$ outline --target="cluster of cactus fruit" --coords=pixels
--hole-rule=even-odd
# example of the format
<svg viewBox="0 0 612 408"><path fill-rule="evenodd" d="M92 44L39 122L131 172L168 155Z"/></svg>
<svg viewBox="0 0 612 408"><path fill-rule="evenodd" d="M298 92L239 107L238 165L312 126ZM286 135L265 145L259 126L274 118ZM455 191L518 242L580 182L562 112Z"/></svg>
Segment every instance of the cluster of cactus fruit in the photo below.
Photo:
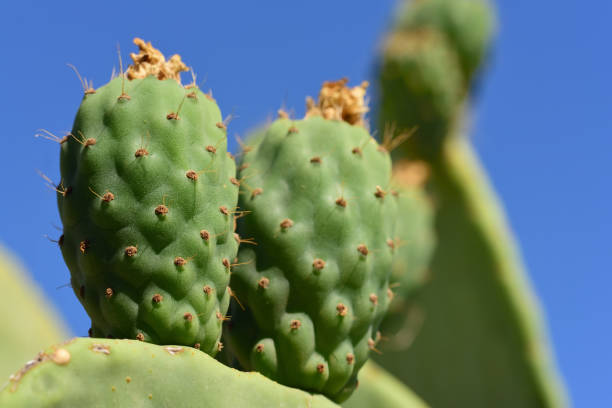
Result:
<svg viewBox="0 0 612 408"><path fill-rule="evenodd" d="M193 84L183 87L178 73L186 68L177 55L167 62L151 45L136 38L140 50L127 72L99 89L86 92L70 135L61 144L61 193L57 198L64 229L60 247L70 271L73 289L93 321L90 336L139 340L158 344L191 346L213 356L224 347L221 338L223 323L227 320L225 337L243 369L258 371L281 383L326 395L338 401L347 398L357 383L357 373L376 343L377 329L392 297L389 281L393 255L402 251L402 241L395 229L397 202L403 194L391 189L391 161L387 149L370 136L363 121L366 84L350 89L344 80L324 84L317 103L309 99L306 118L295 121L282 112L259 142L244 149L238 174L233 158L227 151L227 130L215 101ZM227 318L230 294L235 301Z"/></svg>
<svg viewBox="0 0 612 408"><path fill-rule="evenodd" d="M428 368L406 353L419 326L413 321L429 297L449 294L438 290L438 258L448 259L449 268L482 270L497 278L497 263L469 259L467 266L445 247L451 236L444 227L455 218L471 220L475 216L462 208L447 216L446 205L463 186L448 171L447 145L453 142L471 82L488 49L492 23L486 2L467 0L417 0L409 5L384 45L380 76L380 128L393 123L398 131L387 129L380 143L370 133L365 118L367 82L351 88L345 80L324 83L316 101L308 98L305 118L296 120L281 110L276 120L248 139L235 159L227 150L227 126L211 93L202 93L195 81L183 87L180 73L189 70L177 54L168 60L150 44L135 38L140 53L131 54L133 65L98 90L84 84L84 96L70 134L59 140L61 181L56 187L64 232L58 242L71 275L71 287L91 318L90 339L76 339L40 353L13 377L0 396L0 405L15 406L109 406L283 406L332 407L348 399L357 387L360 370L371 355L435 406L483 406L492 402L471 390L456 392L461 376L441 382L453 392L439 398L440 387L424 387L412 378L418 371L429 385ZM344 406L426 407L421 401L390 376L369 363L360 373L359 398L350 398ZM562 406L543 396L517 393L514 406ZM465 234L467 252L480 237L478 220L453 233ZM545 389L546 376L530 366L526 388ZM433 272L435 276L423 299L417 298ZM193 390L208 390L205 402ZM83 391L76 391L69 385L78 381ZM392 169L391 150L403 143L396 151ZM425 359L432 356L417 343Z"/></svg>

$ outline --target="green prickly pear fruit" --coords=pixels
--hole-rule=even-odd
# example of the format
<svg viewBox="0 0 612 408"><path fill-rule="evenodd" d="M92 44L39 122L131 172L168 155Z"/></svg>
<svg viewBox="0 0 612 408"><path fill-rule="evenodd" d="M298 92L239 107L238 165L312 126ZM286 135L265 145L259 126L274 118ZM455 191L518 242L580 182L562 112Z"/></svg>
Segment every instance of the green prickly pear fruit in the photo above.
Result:
<svg viewBox="0 0 612 408"><path fill-rule="evenodd" d="M272 407L322 408L339 408L322 395L311 395L302 391L283 386L257 373L244 373L223 365L209 356L192 348L177 346L161 346L130 340L118 340L77 338L68 342L54 346L38 354L37 358L29 362L6 383L0 391L0 404L3 408L97 407L197 407L202 408L235 407L267 408Z"/></svg>
<svg viewBox="0 0 612 408"><path fill-rule="evenodd" d="M456 58L443 37L434 31L424 30L417 34L400 32L393 33L385 41L383 49L383 62L380 68L380 83L381 89L380 120L384 127L392 126L401 131L415 128L414 134L396 150L403 156L418 157L428 157L436 155L444 139L454 123L455 115L463 97L463 88L460 68Z"/></svg>
<svg viewBox="0 0 612 408"><path fill-rule="evenodd" d="M363 125L362 115L367 110L363 102L367 82L350 90L343 80L324 84L317 105L309 98L306 119L294 120L282 117L271 124L260 143L247 149L242 166L240 207L248 212L239 229L244 236L252 237L258 245L241 249L239 257L240 266L233 271L231 285L237 299L230 308L231 320L226 326L225 339L244 369L258 371L284 384L323 394L337 401L347 398L355 387L359 368L365 363L369 350L376 347L378 326L390 301L388 286L395 234L396 202L388 193L391 181L391 164L388 152L373 139Z"/></svg>
<svg viewBox="0 0 612 408"><path fill-rule="evenodd" d="M396 22L396 29L405 32L417 32L421 30L432 30L442 33L457 56L466 86L481 66L489 50L495 25L495 18L488 0L417 0L407 3L398 14L398 18Z"/></svg>
<svg viewBox="0 0 612 408"><path fill-rule="evenodd" d="M384 349L407 349L418 327L419 315L419 307L415 303L415 297L421 288L429 280L429 266L435 248L434 215L434 209L430 198L423 189L423 184L429 173L428 166L421 162L413 162L395 166L393 178L396 185L393 195L397 202L398 214L396 230L397 239L392 268L391 286L395 295L381 326L381 334L387 339ZM375 360L386 358L384 354L374 356Z"/></svg>
<svg viewBox="0 0 612 408"><path fill-rule="evenodd" d="M61 143L61 178L58 201L64 232L61 242L62 253L71 273L72 287L91 318L93 336L137 339L160 344L177 344L193 346L214 355L222 345L219 341L230 295L228 288L231 264L237 253L238 242L234 234L234 212L238 195L238 183L235 177L235 162L226 153L226 129L215 101L194 85L182 87L179 72L187 69L178 55L165 62L162 53L137 38L140 54L131 54L134 62L125 77L115 78L100 89L87 91L77 114L71 135Z"/></svg>
<svg viewBox="0 0 612 408"><path fill-rule="evenodd" d="M401 131L416 127L415 135L397 150L398 156L411 159L433 160L439 156L445 138L456 129L468 91L490 48L494 24L494 16L487 0L416 0L405 4L400 10L392 32L384 42L380 67L380 126L393 125Z"/></svg>

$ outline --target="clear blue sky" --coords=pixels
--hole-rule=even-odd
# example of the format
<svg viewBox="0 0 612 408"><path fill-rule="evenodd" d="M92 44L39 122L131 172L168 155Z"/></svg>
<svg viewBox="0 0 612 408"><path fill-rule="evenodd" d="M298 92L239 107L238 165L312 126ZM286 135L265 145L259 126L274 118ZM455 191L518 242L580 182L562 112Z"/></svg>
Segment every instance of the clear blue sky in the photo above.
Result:
<svg viewBox="0 0 612 408"><path fill-rule="evenodd" d="M96 87L106 83L116 62L116 43L120 43L126 63L134 35L151 41L166 54L179 52L213 91L223 113L239 116L230 125L230 134L241 134L265 120L283 103L301 116L305 94L315 95L322 80L350 77L355 83L371 76L374 55L396 1L314 0L308 2L280 1L194 1L175 6L167 2L107 2L95 7L92 2L17 1L4 4L0 20L2 144L0 151L1 172L6 176L0 208L4 219L0 228L0 242L17 253L78 336L86 334L90 322L69 288L55 289L70 280L58 248L42 235L60 236L54 225L60 225L53 192L46 188L36 169L58 180L58 145L32 137L39 127L58 133L69 130L82 94L78 80L65 63L73 63ZM474 110L474 142L508 211L510 221L517 234L537 292L545 309L558 360L576 407L611 407L612 397L609 392L612 378L612 327L610 323L612 275L612 223L610 182L612 155L612 55L610 51L612 4L607 1L497 0L501 26L496 48Z"/></svg>

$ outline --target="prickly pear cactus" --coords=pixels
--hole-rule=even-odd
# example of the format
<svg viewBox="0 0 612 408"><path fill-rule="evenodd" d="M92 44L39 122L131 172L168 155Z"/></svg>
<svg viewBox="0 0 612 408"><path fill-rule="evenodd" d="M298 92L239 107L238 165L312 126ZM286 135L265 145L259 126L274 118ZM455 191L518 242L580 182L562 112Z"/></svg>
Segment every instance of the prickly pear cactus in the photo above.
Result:
<svg viewBox="0 0 612 408"><path fill-rule="evenodd" d="M399 128L417 126L417 136L397 150L395 166L398 171L416 161L425 161L432 172L426 183L435 207L435 228L437 243L430 266L431 279L415 299L423 311L422 326L408 349L398 350L380 345L383 353L376 357L377 362L407 384L428 403L436 407L565 407L567 402L552 359L537 305L502 210L482 168L462 130L468 91L491 42L492 14L485 0L419 0L407 3L389 40L393 42L398 36L416 41L425 32L433 32L446 43L448 55L454 56L456 63L451 65L429 57L423 64L437 64L429 71L440 73L448 70L448 78L457 83L447 85L447 92L454 95L461 90L454 108L438 116L439 128L430 128L431 118L414 107L444 105L446 101L436 101L441 92L433 92L440 84L425 77L414 76L415 70L402 68L419 65L399 64L405 58L417 59L440 50L412 52L414 47L398 42L384 49L380 72L381 105L380 110L381 124L396 123ZM413 123L406 125L404 112L412 111ZM401 86L423 79L420 87ZM432 89L429 93L420 89Z"/></svg>
<svg viewBox="0 0 612 408"><path fill-rule="evenodd" d="M409 386L433 407L467 406L474 407L565 407L566 402L549 350L537 303L526 277L504 217L475 157L464 139L453 137L445 144L443 159L433 167L429 182L436 198L436 234L438 241L431 264L431 281L416 295L416 301L423 310L422 326L408 349L393 349L393 340L381 346L382 355L376 355L376 361Z"/></svg>
<svg viewBox="0 0 612 408"><path fill-rule="evenodd" d="M258 371L284 384L324 394L338 401L345 399L356 386L357 372L366 360L369 350L376 347L377 327L390 301L388 281L394 247L396 203L389 193L391 172L389 153L375 142L363 126L365 84L349 90L343 81L324 84L317 105L310 99L305 120L279 119L270 126L261 142L244 156L240 180L242 193L240 207L248 212L240 226L241 235L253 238L258 245L241 249L238 266L233 272L231 285L238 301L232 302L231 319L225 332L227 341L245 369Z"/></svg>
<svg viewBox="0 0 612 408"><path fill-rule="evenodd" d="M396 350L407 349L418 331L422 319L420 306L414 301L419 291L430 278L430 262L435 246L434 206L431 199L423 189L423 184L428 176L429 171L427 165L421 162L406 164L404 171L395 171L393 179L394 183L393 195L398 207L397 229L397 242L392 267L392 275L390 285L393 289L394 296L380 329L382 335L387 339L384 343L385 350L392 348Z"/></svg>
<svg viewBox="0 0 612 408"><path fill-rule="evenodd" d="M119 77L97 90L87 89L76 117L71 135L61 141L61 182L58 188L58 204L64 229L60 244L64 258L70 270L72 287L92 320L91 334L96 337L130 338L161 344L191 345L213 355L223 346L219 341L230 295L227 287L238 244L234 234L234 215L238 194L234 160L226 154L226 129L215 101L195 86L181 86L179 72L187 69L177 55L166 62L160 52L136 38L141 53L132 55L135 64L128 69L127 78Z"/></svg>
<svg viewBox="0 0 612 408"><path fill-rule="evenodd" d="M222 365L209 356L192 348L176 346L161 346L129 340L88 339L78 338L63 344L59 344L44 351L13 375L0 391L0 404L3 408L32 407L40 408L53 407L197 407L201 408L240 407L267 408L271 407L322 408L333 408L338 406L322 396L310 394L278 384L257 373L244 373Z"/></svg>

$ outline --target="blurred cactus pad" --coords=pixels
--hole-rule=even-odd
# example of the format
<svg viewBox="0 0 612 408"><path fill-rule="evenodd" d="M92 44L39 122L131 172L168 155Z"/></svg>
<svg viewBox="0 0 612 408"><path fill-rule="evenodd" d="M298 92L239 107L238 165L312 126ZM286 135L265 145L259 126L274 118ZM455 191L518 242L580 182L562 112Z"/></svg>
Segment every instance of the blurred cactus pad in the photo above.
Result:
<svg viewBox="0 0 612 408"><path fill-rule="evenodd" d="M326 398L283 386L256 373L245 373L225 366L199 350L180 346L160 346L133 340L119 340L78 338L46 349L20 371L16 373L0 393L0 404L3 408L16 407L164 407L252 407L257 408L280 407L330 408L337 406Z"/></svg>
<svg viewBox="0 0 612 408"><path fill-rule="evenodd" d="M27 361L31 359L42 349L53 343L65 340L67 331L63 323L56 314L52 306L46 302L35 282L33 282L24 268L7 250L0 248L0 281L2 285L3 294L0 298L0 336L2 343L0 350L0 378L6 379L11 374L16 371ZM4 382L0 380L0 386Z"/></svg>
<svg viewBox="0 0 612 408"><path fill-rule="evenodd" d="M418 317L408 328L413 333L400 339L391 337L374 359L409 386L433 407L564 407L567 403L551 354L539 307L532 291L502 209L465 134L465 120L469 91L488 53L494 30L493 13L488 2L473 0L415 0L402 6L383 47L379 65L379 126L394 130L398 134L414 131L414 136L394 151L394 166L397 179L411 178L415 168L428 168L428 174L424 183L434 207L435 235L437 242L429 268L430 280L417 295L409 310Z"/></svg>

